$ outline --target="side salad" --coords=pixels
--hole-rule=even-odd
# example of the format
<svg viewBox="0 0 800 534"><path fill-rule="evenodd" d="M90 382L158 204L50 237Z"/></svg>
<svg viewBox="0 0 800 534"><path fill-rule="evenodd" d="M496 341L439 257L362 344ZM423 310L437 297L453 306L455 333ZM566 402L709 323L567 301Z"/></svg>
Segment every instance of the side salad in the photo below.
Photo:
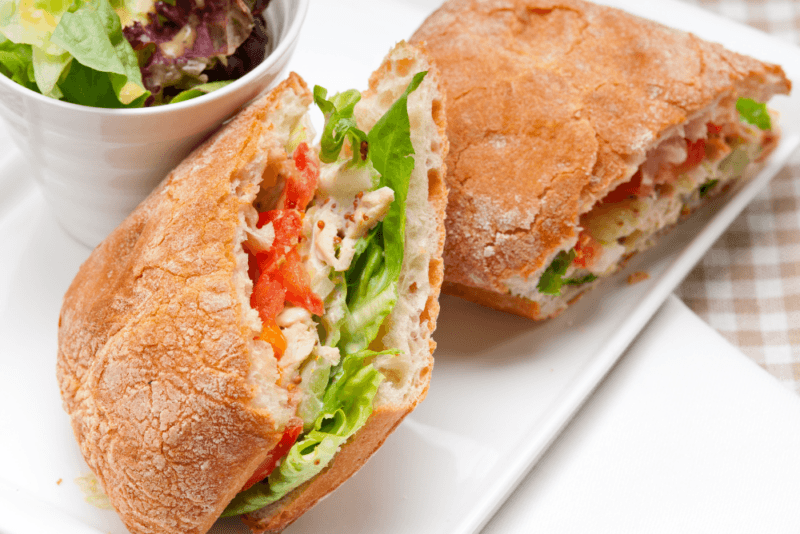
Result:
<svg viewBox="0 0 800 534"><path fill-rule="evenodd" d="M270 0L0 0L0 73L23 86L49 97L76 104L109 108L132 108L180 102L221 88L250 71L265 58L268 39L263 14Z"/></svg>

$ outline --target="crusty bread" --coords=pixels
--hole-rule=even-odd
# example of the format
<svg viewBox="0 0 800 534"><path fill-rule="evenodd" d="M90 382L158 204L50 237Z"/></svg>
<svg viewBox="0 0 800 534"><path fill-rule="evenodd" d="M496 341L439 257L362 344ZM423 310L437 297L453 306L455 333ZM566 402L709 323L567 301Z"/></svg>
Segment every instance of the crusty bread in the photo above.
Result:
<svg viewBox="0 0 800 534"><path fill-rule="evenodd" d="M262 190L276 184L282 172L296 172L287 163L286 140L313 100L301 77L294 75L252 104L192 154L89 256L66 294L59 322L58 378L66 411L87 464L94 471L128 529L135 533L205 533L281 437L287 421L294 415L289 392L278 385L276 361L269 344L254 340L261 328L257 312L250 307L251 281L247 273L248 256L242 247L248 222L256 215L252 204ZM255 529L281 529L357 470L410 410L424 397L430 378L437 303L442 277L445 196L443 160L447 149L443 108L435 74L429 76L409 102L409 109L421 122L413 140L419 156L409 191L406 257L400 282L401 300L385 324L383 339L398 342L392 335L403 336L403 368L379 360L374 363L388 375L376 399L377 407L364 428L341 451L330 468L277 504L278 517L250 520ZM422 55L410 46L400 44L383 68L386 75L373 78L371 102L411 79L408 68L428 65ZM397 75L396 85L379 86Z"/></svg>
<svg viewBox="0 0 800 534"><path fill-rule="evenodd" d="M400 42L370 79L369 87L356 109L359 126L367 131L402 93L415 73L428 70L424 83L409 97L408 109L416 160L407 201L406 249L398 290L398 303L383 325L379 349L393 347L402 351L399 356L379 358L374 363L387 379L382 385L374 402L374 411L367 423L337 454L326 470L276 503L247 516L245 522L256 532L279 532L355 473L380 446L388 436L426 395L433 363L432 354L436 343L431 339L439 309L438 298L443 276L442 253L445 235L444 220L447 195L444 179L444 161L448 148L443 92L439 88L439 73L420 49Z"/></svg>
<svg viewBox="0 0 800 534"><path fill-rule="evenodd" d="M557 314L586 287L537 302L518 288L536 281L558 253L576 245L580 217L609 192L632 177L652 149L687 122L740 95L762 101L791 87L780 68L726 50L721 46L617 10L577 0L450 0L423 23L410 42L424 43L441 72L448 99L448 135L451 145L447 162L449 195L444 291L502 310L537 319Z"/></svg>

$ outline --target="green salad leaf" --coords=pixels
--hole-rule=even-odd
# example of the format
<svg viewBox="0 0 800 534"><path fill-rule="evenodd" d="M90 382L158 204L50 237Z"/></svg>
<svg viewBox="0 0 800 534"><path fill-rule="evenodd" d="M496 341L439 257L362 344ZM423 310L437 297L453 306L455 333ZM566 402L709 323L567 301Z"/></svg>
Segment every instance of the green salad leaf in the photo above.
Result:
<svg viewBox="0 0 800 534"><path fill-rule="evenodd" d="M0 0L0 50L0 71L19 83L46 96L77 104L104 107L141 107L150 93L144 88L136 54L123 34L120 19L109 0ZM8 40L19 46L27 46L28 52L21 52L23 48L9 51ZM21 67L22 60L28 64L23 77Z"/></svg>
<svg viewBox="0 0 800 534"><path fill-rule="evenodd" d="M51 40L72 55L77 62L100 73L105 73L117 98L122 105L128 105L144 96L148 96L149 92L144 88L136 55L131 45L124 37L119 17L107 0L89 0L77 2L74 8L63 14L61 20L52 35Z"/></svg>
<svg viewBox="0 0 800 534"><path fill-rule="evenodd" d="M181 92L171 99L169 103L176 103L186 101L220 89L234 82L236 80L226 80L222 81L211 82L195 86L190 89Z"/></svg>
<svg viewBox="0 0 800 534"><path fill-rule="evenodd" d="M771 130L771 120L765 103L760 103L752 99L746 98L738 98L736 108L743 120L758 127L760 130Z"/></svg>
<svg viewBox="0 0 800 534"><path fill-rule="evenodd" d="M28 44L18 44L11 41L0 35L0 74L4 75L17 83L35 91L37 90L33 65L32 52L32 47Z"/></svg>
<svg viewBox="0 0 800 534"><path fill-rule="evenodd" d="M542 275L536 287L540 293L554 295L560 295L562 285L565 283L563 277L576 255L574 249L569 251L561 251L554 259Z"/></svg>
<svg viewBox="0 0 800 534"><path fill-rule="evenodd" d="M332 377L323 397L321 413L316 419L311 430L296 443L269 477L267 483L258 483L235 497L223 512L223 517L247 513L259 509L280 499L287 493L318 474L330 461L341 446L364 425L372 412L372 402L383 379L381 373L371 364L365 365L365 359L392 352L376 352L366 350L344 356L338 366L331 370Z"/></svg>
<svg viewBox="0 0 800 534"><path fill-rule="evenodd" d="M354 352L367 347L377 334L381 324L397 302L397 286L404 255L405 209L410 177L414 167L414 151L410 136L410 123L407 110L407 97L422 84L426 71L416 74L403 94L378 121L367 136L369 161L380 174L379 187L389 186L394 192L395 199L383 220L360 242L352 263L346 274L347 287L346 312L341 328L341 337L338 345L343 352Z"/></svg>
<svg viewBox="0 0 800 534"><path fill-rule="evenodd" d="M357 127L354 111L355 106L362 97L357 90L349 90L335 95L327 101L327 89L316 85L313 92L315 102L325 116L326 121L320 142L320 161L327 163L337 162L345 141L349 139L350 145L353 149L352 161L355 163L361 161L360 154L361 143L367 140L367 135Z"/></svg>

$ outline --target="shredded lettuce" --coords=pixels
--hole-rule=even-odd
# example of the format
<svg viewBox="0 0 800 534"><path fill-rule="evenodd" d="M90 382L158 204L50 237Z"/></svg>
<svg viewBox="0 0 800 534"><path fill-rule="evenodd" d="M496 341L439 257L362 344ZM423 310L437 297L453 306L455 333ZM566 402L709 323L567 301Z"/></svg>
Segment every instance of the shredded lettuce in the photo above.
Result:
<svg viewBox="0 0 800 534"><path fill-rule="evenodd" d="M574 250L568 251L561 251L554 259L542 275L536 287L540 293L554 295L560 295L562 285L565 283L563 278L569 266L575 258L576 254Z"/></svg>
<svg viewBox="0 0 800 534"><path fill-rule="evenodd" d="M771 119L765 103L760 103L752 99L746 98L738 98L736 108L743 120L758 127L760 130L771 130Z"/></svg>
<svg viewBox="0 0 800 534"><path fill-rule="evenodd" d="M371 364L365 365L365 359L392 352L376 352L365 350L344 357L338 366L331 370L331 381L325 391L320 415L316 418L311 431L306 434L295 444L268 478L267 482L258 483L235 497L223 512L224 517L252 512L276 501L320 472L330 461L341 446L364 425L372 412L372 402L383 379L381 373Z"/></svg>

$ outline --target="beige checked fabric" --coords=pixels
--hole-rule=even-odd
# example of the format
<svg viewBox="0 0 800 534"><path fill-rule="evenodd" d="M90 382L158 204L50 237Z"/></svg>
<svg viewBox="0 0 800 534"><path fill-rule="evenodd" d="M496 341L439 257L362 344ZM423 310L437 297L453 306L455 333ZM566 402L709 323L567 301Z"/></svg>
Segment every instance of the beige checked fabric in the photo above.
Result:
<svg viewBox="0 0 800 534"><path fill-rule="evenodd" d="M800 394L800 154L795 154L790 163L753 202L709 251L676 292L691 309L729 340L788 387ZM684 0L759 29L794 44L800 44L800 0ZM795 80L795 91L800 90L800 80Z"/></svg>

